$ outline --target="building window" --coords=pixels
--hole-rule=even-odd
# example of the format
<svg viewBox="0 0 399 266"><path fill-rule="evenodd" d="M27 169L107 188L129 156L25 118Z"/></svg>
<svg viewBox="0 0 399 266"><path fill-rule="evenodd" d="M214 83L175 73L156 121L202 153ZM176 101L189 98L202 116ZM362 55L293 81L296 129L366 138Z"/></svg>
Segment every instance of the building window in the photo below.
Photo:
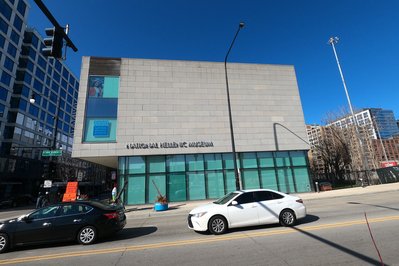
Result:
<svg viewBox="0 0 399 266"><path fill-rule="evenodd" d="M16 31L12 30L11 33L10 38L18 47L19 43L20 37L18 33Z"/></svg>
<svg viewBox="0 0 399 266"><path fill-rule="evenodd" d="M10 75L4 71L2 71L1 80L1 82L7 86L10 86L11 80L11 75Z"/></svg>
<svg viewBox="0 0 399 266"><path fill-rule="evenodd" d="M0 11L3 16L7 18L7 20L10 20L12 12L12 11L11 7L7 4L5 0L0 0L0 10L2 11Z"/></svg>
<svg viewBox="0 0 399 266"><path fill-rule="evenodd" d="M16 57L17 49L13 44L9 43L8 46L7 52L12 56L15 58Z"/></svg>
<svg viewBox="0 0 399 266"><path fill-rule="evenodd" d="M0 30L6 35L7 35L8 27L8 23L0 17Z"/></svg>
<svg viewBox="0 0 399 266"><path fill-rule="evenodd" d="M5 56L4 65L5 68L11 72L13 72L14 66L14 61L7 56Z"/></svg>
<svg viewBox="0 0 399 266"><path fill-rule="evenodd" d="M4 101L7 101L8 94L8 90L4 89L6 88L0 87L0 99Z"/></svg>
<svg viewBox="0 0 399 266"><path fill-rule="evenodd" d="M14 26L17 30L21 32L23 22L21 18L18 17L20 16L15 15L14 22Z"/></svg>
<svg viewBox="0 0 399 266"><path fill-rule="evenodd" d="M23 18L25 16L26 6L25 2L23 0L19 0L17 7L18 12L22 15Z"/></svg>

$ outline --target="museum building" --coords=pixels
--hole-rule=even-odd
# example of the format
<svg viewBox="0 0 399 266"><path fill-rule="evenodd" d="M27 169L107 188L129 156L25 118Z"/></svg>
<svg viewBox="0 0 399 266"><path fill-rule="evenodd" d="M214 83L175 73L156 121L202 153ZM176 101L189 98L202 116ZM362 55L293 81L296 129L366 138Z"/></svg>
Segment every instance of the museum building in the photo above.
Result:
<svg viewBox="0 0 399 266"><path fill-rule="evenodd" d="M215 62L116 58L83 57L72 156L117 169L115 180L120 189L126 183L123 199L126 205L154 203L159 190L172 202L217 198L237 189L234 167L225 71L224 63ZM243 189L268 188L288 193L298 193L311 191L307 153L309 146L306 142L306 129L294 67L287 65L229 63L227 67L233 132L240 180Z"/></svg>

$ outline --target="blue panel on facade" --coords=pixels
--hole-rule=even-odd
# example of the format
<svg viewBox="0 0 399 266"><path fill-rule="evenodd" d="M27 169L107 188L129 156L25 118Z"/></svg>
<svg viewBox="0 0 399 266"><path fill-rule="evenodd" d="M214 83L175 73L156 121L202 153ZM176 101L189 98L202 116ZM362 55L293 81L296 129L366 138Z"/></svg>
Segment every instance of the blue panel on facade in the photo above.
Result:
<svg viewBox="0 0 399 266"><path fill-rule="evenodd" d="M110 133L110 125L109 121L105 120L97 120L99 121L94 121L93 132L93 136L96 138L100 137L101 138L105 138L109 137Z"/></svg>

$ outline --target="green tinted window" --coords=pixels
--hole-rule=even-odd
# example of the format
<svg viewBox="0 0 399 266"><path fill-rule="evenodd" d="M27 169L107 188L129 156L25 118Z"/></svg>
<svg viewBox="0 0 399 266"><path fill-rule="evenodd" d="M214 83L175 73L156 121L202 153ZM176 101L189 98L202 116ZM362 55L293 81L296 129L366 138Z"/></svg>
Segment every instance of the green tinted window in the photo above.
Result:
<svg viewBox="0 0 399 266"><path fill-rule="evenodd" d="M269 170L260 170L262 183L262 188L269 189L278 190L276 175L274 168Z"/></svg>
<svg viewBox="0 0 399 266"><path fill-rule="evenodd" d="M139 176L129 176L128 186L128 190L129 192L127 198L127 204L143 204L146 202L145 197L145 178L144 174Z"/></svg>
<svg viewBox="0 0 399 266"><path fill-rule="evenodd" d="M147 160L149 169L149 173L164 173L165 171L165 157L163 156L148 156Z"/></svg>
<svg viewBox="0 0 399 266"><path fill-rule="evenodd" d="M229 192L235 191L237 190L236 185L235 173L234 170L227 170L225 171L226 185L226 195Z"/></svg>
<svg viewBox="0 0 399 266"><path fill-rule="evenodd" d="M290 160L288 152L276 152L275 154L277 167L286 166L290 166Z"/></svg>
<svg viewBox="0 0 399 266"><path fill-rule="evenodd" d="M134 156L136 157L129 157L129 174L136 174L145 173L146 166L144 157L138 156Z"/></svg>
<svg viewBox="0 0 399 266"><path fill-rule="evenodd" d="M229 153L227 154L222 154L222 156L225 170L226 169L234 169L233 159L233 155Z"/></svg>
<svg viewBox="0 0 399 266"><path fill-rule="evenodd" d="M252 169L250 170L243 170L242 175L243 188L246 189L255 189L260 188L258 171L257 169L253 170Z"/></svg>
<svg viewBox="0 0 399 266"><path fill-rule="evenodd" d="M293 152L290 152L290 154L293 166L306 166L306 157L304 152L302 151L297 151Z"/></svg>
<svg viewBox="0 0 399 266"><path fill-rule="evenodd" d="M197 200L204 199L206 198L205 189L205 181L204 174L202 173L189 173L188 175L189 187L188 185L189 193L189 200Z"/></svg>
<svg viewBox="0 0 399 266"><path fill-rule="evenodd" d="M257 162L256 153L242 153L241 156L243 167L244 168L257 168Z"/></svg>
<svg viewBox="0 0 399 266"><path fill-rule="evenodd" d="M168 172L180 172L185 171L185 159L184 155L175 155L171 156L167 156L167 166Z"/></svg>
<svg viewBox="0 0 399 266"><path fill-rule="evenodd" d="M272 152L258 152L257 154L259 161L259 167L274 167L274 163L273 154Z"/></svg>
<svg viewBox="0 0 399 266"><path fill-rule="evenodd" d="M152 203L156 201L158 195L158 191L157 188L159 189L161 194L164 196L166 195L166 178L165 174L152 174L149 176L148 193L148 202Z"/></svg>
<svg viewBox="0 0 399 266"><path fill-rule="evenodd" d="M224 190L223 172L208 172L207 175L207 182L208 198L219 198L225 195Z"/></svg>
<svg viewBox="0 0 399 266"><path fill-rule="evenodd" d="M168 197L170 202L179 201L185 201L186 199L186 178L185 173L171 173L173 174L169 174L168 189L169 193Z"/></svg>
<svg viewBox="0 0 399 266"><path fill-rule="evenodd" d="M222 162L222 158L221 154L205 154L205 165L207 170L219 170L223 169Z"/></svg>
<svg viewBox="0 0 399 266"><path fill-rule="evenodd" d="M296 183L297 191L298 192L310 192L311 190L309 180L308 170L307 167L298 167L293 169Z"/></svg>
<svg viewBox="0 0 399 266"><path fill-rule="evenodd" d="M195 154L193 155L189 154L191 155L186 155L187 170L190 171L199 171L204 170L204 164L203 155L201 154Z"/></svg>

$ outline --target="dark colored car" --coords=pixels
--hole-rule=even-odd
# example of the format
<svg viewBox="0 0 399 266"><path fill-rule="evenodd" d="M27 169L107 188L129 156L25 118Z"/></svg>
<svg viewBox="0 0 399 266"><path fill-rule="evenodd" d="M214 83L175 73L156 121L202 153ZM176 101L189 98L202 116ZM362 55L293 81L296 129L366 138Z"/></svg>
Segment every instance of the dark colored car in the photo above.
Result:
<svg viewBox="0 0 399 266"><path fill-rule="evenodd" d="M14 246L75 240L84 245L93 244L98 238L113 234L125 227L126 219L123 206L115 206L93 201L76 201L74 202L65 202L44 207L21 217L0 222L0 253L4 252L9 248Z"/></svg>

